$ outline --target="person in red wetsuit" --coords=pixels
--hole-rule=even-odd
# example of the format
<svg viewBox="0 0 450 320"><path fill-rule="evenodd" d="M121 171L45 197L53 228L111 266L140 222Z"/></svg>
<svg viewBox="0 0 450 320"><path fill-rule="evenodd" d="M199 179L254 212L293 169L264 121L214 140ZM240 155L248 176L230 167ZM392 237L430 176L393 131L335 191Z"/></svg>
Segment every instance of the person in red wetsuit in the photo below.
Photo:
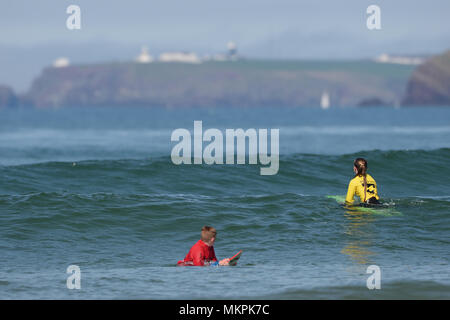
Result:
<svg viewBox="0 0 450 320"><path fill-rule="evenodd" d="M204 226L201 231L201 239L191 247L191 249L183 260L178 261L178 266L196 266L223 265L228 265L230 259L223 259L219 263L215 255L214 247L213 246L216 239L217 232L216 229L210 226Z"/></svg>

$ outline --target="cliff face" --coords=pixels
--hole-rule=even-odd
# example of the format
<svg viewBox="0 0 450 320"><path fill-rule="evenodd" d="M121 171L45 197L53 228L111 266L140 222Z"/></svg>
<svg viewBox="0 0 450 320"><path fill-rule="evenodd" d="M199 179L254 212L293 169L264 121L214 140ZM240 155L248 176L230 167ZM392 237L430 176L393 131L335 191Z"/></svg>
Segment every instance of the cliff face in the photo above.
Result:
<svg viewBox="0 0 450 320"><path fill-rule="evenodd" d="M5 107L14 107L18 106L19 101L18 97L15 94L12 89L6 86L1 86L0 84L0 108Z"/></svg>
<svg viewBox="0 0 450 320"><path fill-rule="evenodd" d="M345 62L261 61L239 61L237 62L207 62L197 65L178 63L151 63L147 64L123 63L77 66L71 66L63 68L47 68L34 82L26 98L38 107L69 106L93 106L136 105L178 107L203 106L209 107L218 106L319 106L321 96L325 89L330 95L331 105L356 105L360 101L374 96L384 101L395 101L400 99L412 68L408 66L382 65L367 61Z"/></svg>
<svg viewBox="0 0 450 320"><path fill-rule="evenodd" d="M402 103L404 105L445 105L450 106L450 50L445 53L432 58L422 65L419 66L413 73L408 83L405 97Z"/></svg>

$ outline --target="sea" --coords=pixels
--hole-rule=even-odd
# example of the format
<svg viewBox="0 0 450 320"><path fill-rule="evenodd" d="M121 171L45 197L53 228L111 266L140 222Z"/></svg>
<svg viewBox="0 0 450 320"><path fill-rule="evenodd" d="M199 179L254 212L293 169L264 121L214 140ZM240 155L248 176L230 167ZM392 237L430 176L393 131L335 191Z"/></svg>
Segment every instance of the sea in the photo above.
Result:
<svg viewBox="0 0 450 320"><path fill-rule="evenodd" d="M38 109L0 109L0 299L450 299L450 108L429 106L396 108L278 108L161 108L125 107ZM273 175L260 175L261 164L174 164L170 154L177 142L171 141L172 132L181 127L193 133L194 121L202 121L203 129L279 129L279 171ZM384 210L371 212L343 206L328 196L344 195L353 176L353 160L358 157L367 158L369 172L376 181ZM227 258L242 250L238 265L233 267L176 267L199 237L203 225L215 226L218 233L214 247L218 259Z"/></svg>

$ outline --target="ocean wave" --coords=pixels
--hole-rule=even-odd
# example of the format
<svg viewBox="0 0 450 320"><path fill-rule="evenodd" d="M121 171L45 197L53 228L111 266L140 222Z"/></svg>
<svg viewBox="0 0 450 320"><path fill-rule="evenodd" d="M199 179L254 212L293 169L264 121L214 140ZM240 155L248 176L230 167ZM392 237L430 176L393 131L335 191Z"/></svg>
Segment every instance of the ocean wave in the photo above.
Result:
<svg viewBox="0 0 450 320"><path fill-rule="evenodd" d="M188 190L199 196L214 196L218 194L223 197L236 195L254 197L267 194L267 189L276 194L288 193L309 195L328 194L344 194L349 180L353 177L352 166L353 159L361 156L368 159L369 172L376 180L383 197L395 198L398 193L404 196L415 196L419 194L427 197L448 195L450 191L449 187L438 182L445 176L450 176L450 169L448 161L450 154L449 147L435 150L395 150L387 151L373 150L341 155L323 155L299 153L280 156L280 170L276 176L261 176L259 171L260 165L174 165L169 156L158 156L140 159L102 160L89 160L69 162L46 162L0 166L0 172L3 178L0 184L0 194L12 194L46 192L56 192L78 190L81 194L97 192L114 193L119 189L124 193L145 194L162 194L183 195Z"/></svg>
<svg viewBox="0 0 450 320"><path fill-rule="evenodd" d="M305 134L332 135L356 135L377 133L378 135L393 134L421 135L426 134L441 134L450 133L450 126L376 126L372 125L356 126L335 126L331 125L329 126L290 126L280 127L280 133L284 135L301 135Z"/></svg>
<svg viewBox="0 0 450 320"><path fill-rule="evenodd" d="M383 282L381 290L369 290L363 285L331 286L327 286L308 289L295 289L285 290L275 294L262 295L254 298L267 299L284 299L288 300L319 299L346 299L355 300L388 299L406 299L410 300L419 299L439 299L445 300L450 298L450 284L445 284L434 281L396 280L397 281Z"/></svg>

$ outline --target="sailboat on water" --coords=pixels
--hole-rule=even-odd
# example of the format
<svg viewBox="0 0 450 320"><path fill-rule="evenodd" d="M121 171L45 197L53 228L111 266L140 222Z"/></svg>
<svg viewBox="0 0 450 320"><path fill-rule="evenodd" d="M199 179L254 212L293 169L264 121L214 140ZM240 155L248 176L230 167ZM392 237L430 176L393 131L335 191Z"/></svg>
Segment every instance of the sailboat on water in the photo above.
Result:
<svg viewBox="0 0 450 320"><path fill-rule="evenodd" d="M328 109L330 106L330 99L329 95L327 91L324 91L322 94L320 102L320 105L322 109Z"/></svg>

